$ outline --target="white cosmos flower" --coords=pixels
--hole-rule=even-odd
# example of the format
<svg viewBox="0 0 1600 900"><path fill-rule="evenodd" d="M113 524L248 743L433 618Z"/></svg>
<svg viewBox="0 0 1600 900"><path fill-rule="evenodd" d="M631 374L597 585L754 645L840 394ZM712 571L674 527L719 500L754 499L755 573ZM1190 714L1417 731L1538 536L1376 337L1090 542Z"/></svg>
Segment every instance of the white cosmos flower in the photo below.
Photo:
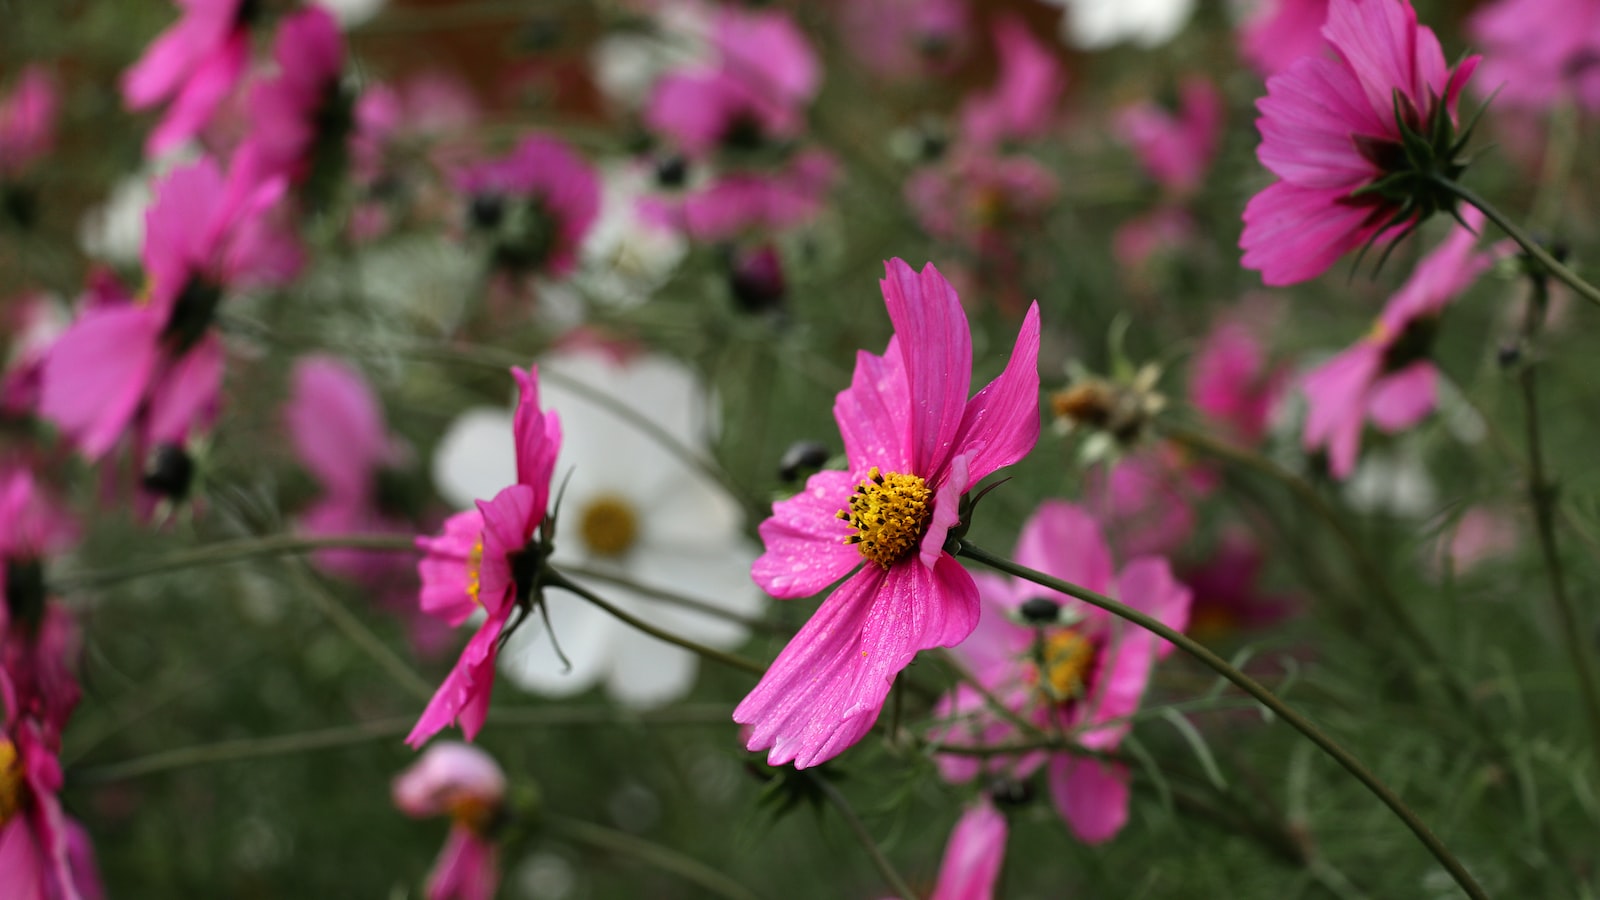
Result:
<svg viewBox="0 0 1600 900"><path fill-rule="evenodd" d="M314 4L322 7L332 14L342 27L347 30L370 21L386 4L387 0L313 0Z"/></svg>
<svg viewBox="0 0 1600 900"><path fill-rule="evenodd" d="M620 364L597 352L566 352L539 362L541 405L559 412L563 435L554 488L562 493L553 563L612 572L629 580L693 597L745 616L758 612L765 600L748 573L758 549L740 532L741 514L736 503L706 476L668 451L637 427L568 384L579 383L648 419L686 447L703 446L707 420L702 386L683 365L661 356L645 355ZM552 589L545 594L555 638L572 667L565 670L537 613L515 633L500 655L501 672L519 686L546 695L565 697L603 681L612 697L629 706L652 707L682 697L693 684L699 660L692 653L645 635L576 596ZM452 424L436 451L433 475L441 495L460 508L492 495L515 480L511 413L503 409L469 409ZM633 615L697 642L722 649L739 645L747 636L744 627L597 580L572 578Z"/></svg>
<svg viewBox="0 0 1600 900"><path fill-rule="evenodd" d="M575 278L589 296L620 309L640 305L672 275L688 250L687 239L676 230L644 222L639 213L639 202L652 190L654 174L646 168L636 165L612 165L602 168L602 201L600 213L580 250L585 264Z"/></svg>
<svg viewBox="0 0 1600 900"><path fill-rule="evenodd" d="M1077 48L1098 49L1128 40L1147 48L1161 45L1175 37L1189 20L1195 5L1195 0L1045 0L1053 5L1064 6L1066 14L1063 23L1064 37Z"/></svg>

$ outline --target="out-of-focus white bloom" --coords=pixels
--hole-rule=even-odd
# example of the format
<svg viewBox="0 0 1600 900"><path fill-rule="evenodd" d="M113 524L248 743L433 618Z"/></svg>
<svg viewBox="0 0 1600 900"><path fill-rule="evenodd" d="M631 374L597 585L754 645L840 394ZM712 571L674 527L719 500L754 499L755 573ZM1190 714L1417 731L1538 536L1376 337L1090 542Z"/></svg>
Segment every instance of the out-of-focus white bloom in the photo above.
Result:
<svg viewBox="0 0 1600 900"><path fill-rule="evenodd" d="M643 303L668 279L688 252L687 239L677 230L655 226L642 220L638 212L639 200L649 192L654 177L648 169L635 165L607 167L602 173L603 190L601 211L581 250L584 264L575 279L587 296L620 307L631 307Z"/></svg>
<svg viewBox="0 0 1600 900"><path fill-rule="evenodd" d="M386 4L387 0L312 0L314 5L321 6L334 16L341 26L347 30L364 23L374 17Z"/></svg>
<svg viewBox="0 0 1600 900"><path fill-rule="evenodd" d="M1053 5L1064 6L1063 34L1067 41L1078 48L1099 49L1130 40L1142 47L1156 47L1173 39L1188 22L1195 7L1195 0L1045 0Z"/></svg>
<svg viewBox="0 0 1600 900"><path fill-rule="evenodd" d="M614 32L600 39L590 51L589 62L597 85L606 97L624 109L637 109L644 104L656 82L669 70L710 59L711 51L709 40L712 28L711 6L697 2L671 2L662 4L655 14L655 28L650 32Z"/></svg>
<svg viewBox="0 0 1600 900"><path fill-rule="evenodd" d="M671 359L646 355L620 364L593 352L568 352L540 361L541 406L559 412L564 436L555 479L562 489L554 563L609 572L629 580L687 595L745 616L756 612L765 601L748 574L757 549L740 531L741 512L721 488L606 405L622 406L647 419L685 447L703 446L706 426L702 388L689 370ZM693 683L699 661L693 654L640 633L576 596L551 590L545 594L556 639L572 667L565 670L537 614L513 635L500 655L500 669L514 684L550 696L571 695L602 681L615 699L634 707L653 707L684 696ZM462 508L516 480L508 410L478 408L464 413L449 429L435 453L434 478L441 495ZM714 647L735 647L747 637L744 627L597 580L573 577L610 602L671 632Z"/></svg>
<svg viewBox="0 0 1600 900"><path fill-rule="evenodd" d="M1438 496L1437 487L1420 453L1408 443L1390 452L1371 450L1364 452L1353 475L1344 487L1344 498L1351 508L1363 513L1382 513L1402 518L1423 518L1437 512Z"/></svg>
<svg viewBox="0 0 1600 900"><path fill-rule="evenodd" d="M481 259L464 244L441 235L415 235L388 242L362 252L352 267L336 273L336 277L354 279L337 286L368 298L375 309L401 311L423 316L445 327L451 326L459 319L481 273Z"/></svg>

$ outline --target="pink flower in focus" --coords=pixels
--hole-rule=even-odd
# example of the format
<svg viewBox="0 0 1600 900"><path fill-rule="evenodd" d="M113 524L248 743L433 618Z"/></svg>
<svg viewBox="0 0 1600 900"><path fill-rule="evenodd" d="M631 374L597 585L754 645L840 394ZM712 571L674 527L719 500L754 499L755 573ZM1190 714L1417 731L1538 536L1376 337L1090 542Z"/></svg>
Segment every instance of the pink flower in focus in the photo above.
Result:
<svg viewBox="0 0 1600 900"><path fill-rule="evenodd" d="M227 182L214 162L206 157L171 172L156 186L156 199L147 213L143 259L149 287L139 299L95 303L54 344L45 360L39 412L69 436L89 460L104 455L131 424L137 424L137 437L144 446L181 445L215 413L224 365L222 342L210 327L217 306L227 289L286 280L299 264L294 249L271 231L263 216L283 192L281 180L244 188L237 181Z"/></svg>
<svg viewBox="0 0 1600 900"><path fill-rule="evenodd" d="M1480 87L1485 96L1493 95L1498 103L1515 108L1544 111L1570 97L1589 113L1600 111L1600 6L1589 0L1499 0L1476 9L1467 21L1467 31L1484 50Z"/></svg>
<svg viewBox="0 0 1600 900"><path fill-rule="evenodd" d="M556 277L568 274L576 267L579 246L598 216L601 198L599 180L592 167L563 142L547 136L532 136L523 140L508 156L459 169L454 178L457 189L471 198L471 225L492 238L496 263L518 271L540 271Z"/></svg>
<svg viewBox="0 0 1600 900"><path fill-rule="evenodd" d="M1005 818L986 797L964 812L950 835L934 890L929 900L992 900L1003 863L1008 830Z"/></svg>
<svg viewBox="0 0 1600 900"><path fill-rule="evenodd" d="M992 147L1004 141L1023 140L1041 137L1054 122L1067 77L1052 51L1032 34L1022 20L1013 15L998 19L994 26L994 39L1001 68L998 82L989 92L969 99L961 109L962 138L976 147Z"/></svg>
<svg viewBox="0 0 1600 900"><path fill-rule="evenodd" d="M1270 76L1287 68L1299 59L1320 52L1324 46L1322 27L1328 18L1329 0L1261 0L1256 10L1239 29L1240 54L1263 76Z"/></svg>
<svg viewBox="0 0 1600 900"><path fill-rule="evenodd" d="M1124 109L1116 115L1114 129L1118 137L1132 149L1147 172L1175 198L1187 197L1199 188L1218 149L1224 117L1223 99L1212 84L1204 78L1192 77L1181 86L1181 109L1177 116L1153 102L1146 100Z"/></svg>
<svg viewBox="0 0 1600 900"><path fill-rule="evenodd" d="M237 151L235 166L249 170L249 180L261 181L280 176L295 184L309 175L317 141L343 142L351 113L338 85L345 54L342 36L332 14L314 5L293 14L283 21L274 40L273 55L279 69L274 77L255 84L249 96L249 133Z"/></svg>
<svg viewBox="0 0 1600 900"><path fill-rule="evenodd" d="M503 771L487 753L470 745L443 741L430 746L413 765L395 779L392 792L395 805L407 815L418 818L448 815L453 820L448 840L427 880L426 893L428 900L492 900L499 882L498 853L492 837L503 816L506 782Z"/></svg>
<svg viewBox="0 0 1600 900"><path fill-rule="evenodd" d="M1029 308L1005 372L969 400L967 396L972 365L970 328L954 290L931 263L918 274L899 259L888 261L881 287L895 333L882 357L860 351L851 387L839 393L834 407L850 469L811 475L803 492L777 504L759 529L767 551L752 565L751 576L773 597L808 597L849 574L785 648L732 716L735 722L751 726L747 747L752 750L769 749L768 763L809 768L835 756L864 736L876 719L896 674L922 649L959 644L977 624L978 598L973 579L943 547L950 530L958 523L960 498L983 477L1022 458L1035 444L1039 430L1037 357L1039 336L1037 304Z"/></svg>
<svg viewBox="0 0 1600 900"><path fill-rule="evenodd" d="M1302 384L1309 406L1301 441L1307 451L1326 451L1330 473L1339 480L1348 477L1354 469L1364 423L1368 420L1385 433L1398 433L1420 422L1435 408L1437 370L1428 356L1436 323L1444 308L1492 264L1497 251L1473 253L1484 217L1474 209L1466 209L1462 216L1468 227L1456 227L1448 239L1424 258L1384 309L1372 331L1360 341L1307 374Z"/></svg>
<svg viewBox="0 0 1600 900"><path fill-rule="evenodd" d="M713 29L712 43L718 57L714 65L670 72L657 83L643 113L645 124L693 157L706 158L723 148L751 149L769 142L797 138L805 126L804 111L819 87L822 71L810 44L786 12L747 12L721 6Z"/></svg>
<svg viewBox="0 0 1600 900"><path fill-rule="evenodd" d="M1189 393L1192 404L1233 439L1246 446L1258 445L1265 436L1270 420L1287 386L1288 372L1284 367L1272 365L1262 341L1243 315L1233 314L1219 319L1204 338L1194 360L1189 382Z"/></svg>
<svg viewBox="0 0 1600 900"><path fill-rule="evenodd" d="M131 110L146 110L168 99L172 101L158 127L146 141L147 156L158 156L200 132L241 79L249 56L249 28L258 0L174 0L184 11L183 19L156 38L139 61L123 74L121 85L124 100Z"/></svg>
<svg viewBox="0 0 1600 900"><path fill-rule="evenodd" d="M37 722L8 713L0 727L0 873L5 873L0 889L8 899L97 900L103 895L83 828L65 815L56 796L63 784L61 765Z"/></svg>
<svg viewBox="0 0 1600 900"><path fill-rule="evenodd" d="M53 146L58 105L57 91L49 75L42 67L35 65L23 69L10 94L0 98L0 181L15 178L34 162L49 153Z"/></svg>
<svg viewBox="0 0 1600 900"><path fill-rule="evenodd" d="M1454 209L1455 200L1431 181L1434 171L1453 178L1465 167L1459 159L1463 139L1455 133L1456 105L1461 90L1480 59L1472 56L1453 69L1448 67L1432 30L1419 26L1409 0L1331 0L1328 21L1322 32L1338 57L1306 56L1267 81L1267 96L1258 101L1259 161L1280 179L1252 197L1244 211L1243 266L1260 271L1267 285L1288 285L1316 277L1346 252L1378 238L1394 238L1437 210ZM1410 157L1421 148L1430 156L1424 163ZM1409 131L1412 150L1402 146Z"/></svg>
<svg viewBox="0 0 1600 900"><path fill-rule="evenodd" d="M562 438L556 414L539 411L537 371L511 370L521 393L513 424L518 481L487 500L479 500L475 511L458 513L446 521L441 536L418 539L417 546L428 554L417 565L422 584L420 601L422 610L457 627L481 608L487 615L406 740L416 748L445 726L458 722L468 739L474 738L486 719L493 682L494 667L504 628L514 610L528 606L544 550L534 538L546 519L551 477Z"/></svg>
<svg viewBox="0 0 1600 900"><path fill-rule="evenodd" d="M983 574L976 576L983 610L975 633L954 651L986 689L1012 710L1050 732L1061 730L1088 750L1113 751L1132 727L1125 719L1138 710L1154 664L1172 649L1166 642L1099 609L1028 582ZM1173 578L1165 558L1134 558L1114 577L1111 553L1094 520L1085 510L1063 501L1045 501L1023 527L1014 558L1018 563L1118 599L1181 632L1188 625L1191 591ZM940 756L937 762L948 781L967 781L986 770L1023 778L1047 764L1051 795L1059 812L1078 838L1092 844L1111 839L1124 825L1128 816L1129 782L1124 766L1068 753L1036 753L1013 759ZM981 694L964 684L941 700L937 715L955 720L931 739L953 746L988 745L1016 739L1016 726L990 712Z"/></svg>

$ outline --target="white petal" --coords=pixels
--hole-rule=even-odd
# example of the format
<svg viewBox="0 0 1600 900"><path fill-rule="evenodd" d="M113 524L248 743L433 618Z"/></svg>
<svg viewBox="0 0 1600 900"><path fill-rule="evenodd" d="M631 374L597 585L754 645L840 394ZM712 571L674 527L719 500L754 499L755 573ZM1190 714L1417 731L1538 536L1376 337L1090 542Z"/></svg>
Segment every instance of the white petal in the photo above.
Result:
<svg viewBox="0 0 1600 900"><path fill-rule="evenodd" d="M756 616L765 606L768 598L753 582L749 573L756 549L741 538L736 538L723 547L645 545L635 552L632 577L643 584L657 587L698 600L743 617ZM662 626L700 643L723 649L740 646L748 637L748 630L738 623L647 597L639 597L636 602L645 606L652 621L660 620Z"/></svg>
<svg viewBox="0 0 1600 900"><path fill-rule="evenodd" d="M681 698L687 694L693 686L698 669L698 657L691 652L666 643L637 631L630 630L616 642L617 653L607 680L607 692L617 701L631 708L654 708Z"/></svg>
<svg viewBox="0 0 1600 900"><path fill-rule="evenodd" d="M499 668L508 680L524 689L549 696L568 696L583 691L597 682L607 669L617 650L617 640L624 626L608 614L576 596L560 591L548 591L546 595L552 627L561 651L572 665L569 671L561 661L537 611L508 640L499 657Z"/></svg>
<svg viewBox="0 0 1600 900"><path fill-rule="evenodd" d="M516 464L511 413L487 407L467 410L453 422L436 448L432 470L435 486L441 496L458 509L470 508L475 500L491 498L502 489L516 482Z"/></svg>

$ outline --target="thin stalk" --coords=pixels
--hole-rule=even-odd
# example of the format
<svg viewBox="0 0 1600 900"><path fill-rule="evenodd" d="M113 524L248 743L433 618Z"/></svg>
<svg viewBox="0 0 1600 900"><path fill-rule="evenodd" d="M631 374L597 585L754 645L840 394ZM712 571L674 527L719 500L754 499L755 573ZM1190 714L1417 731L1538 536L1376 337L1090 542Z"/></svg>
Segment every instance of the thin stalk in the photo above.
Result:
<svg viewBox="0 0 1600 900"><path fill-rule="evenodd" d="M563 571L570 575L592 579L623 588L646 597L736 623L753 631L764 631L783 634L793 634L790 630L756 618L742 615L709 602L649 585L599 568L572 564L563 564Z"/></svg>
<svg viewBox="0 0 1600 900"><path fill-rule="evenodd" d="M326 549L352 549L379 552L417 552L414 537L406 535L364 534L314 536L285 534L224 541L112 569L69 572L51 579L51 587L56 590L69 591L102 586L133 578L262 558L310 553Z"/></svg>
<svg viewBox="0 0 1600 900"><path fill-rule="evenodd" d="M806 773L825 798L832 804L869 855L875 866L894 891L899 900L920 900L919 895L914 892L904 878L888 859L842 793L825 777L815 770L811 770Z"/></svg>
<svg viewBox="0 0 1600 900"><path fill-rule="evenodd" d="M310 601L324 617L350 641L364 652L400 686L425 703L431 699L435 691L434 687L403 659L364 622L347 608L328 588L305 568L291 564L295 578Z"/></svg>
<svg viewBox="0 0 1600 900"><path fill-rule="evenodd" d="M958 541L956 555L969 558L1002 572L1072 596L1146 629L1179 647L1269 708L1336 761L1400 818L1472 900L1487 900L1487 895L1450 851L1407 805L1352 754L1256 681L1201 644L1152 617L1109 597L1018 564L964 541Z"/></svg>
<svg viewBox="0 0 1600 900"><path fill-rule="evenodd" d="M1544 457L1538 394L1537 362L1529 359L1520 367L1519 380L1525 412L1525 430L1527 446L1527 492L1549 586L1551 605L1560 622L1562 636L1576 674L1592 737L1593 750L1600 755L1600 682L1585 640L1586 631L1580 624L1581 618L1568 590L1555 530L1555 517L1558 504L1558 488L1548 472ZM1548 298L1547 281L1535 275L1522 326L1522 336L1530 354L1541 332Z"/></svg>
<svg viewBox="0 0 1600 900"><path fill-rule="evenodd" d="M1551 255L1536 241L1497 209L1470 189L1447 178L1435 175L1435 183L1454 194L1459 199L1480 211L1503 231L1552 275L1585 299L1600 306L1600 290L1579 276Z"/></svg>
<svg viewBox="0 0 1600 900"><path fill-rule="evenodd" d="M682 878L717 896L734 900L760 900L757 895L707 864L665 846L589 822L546 812L539 817L539 825L557 836L609 853L629 858Z"/></svg>
<svg viewBox="0 0 1600 900"><path fill-rule="evenodd" d="M766 668L758 663L738 655L706 646L660 628L634 616L553 570L546 570L542 580L545 586L560 588L574 594L596 606L628 625L655 638L690 651L705 658L760 676L765 674Z"/></svg>

